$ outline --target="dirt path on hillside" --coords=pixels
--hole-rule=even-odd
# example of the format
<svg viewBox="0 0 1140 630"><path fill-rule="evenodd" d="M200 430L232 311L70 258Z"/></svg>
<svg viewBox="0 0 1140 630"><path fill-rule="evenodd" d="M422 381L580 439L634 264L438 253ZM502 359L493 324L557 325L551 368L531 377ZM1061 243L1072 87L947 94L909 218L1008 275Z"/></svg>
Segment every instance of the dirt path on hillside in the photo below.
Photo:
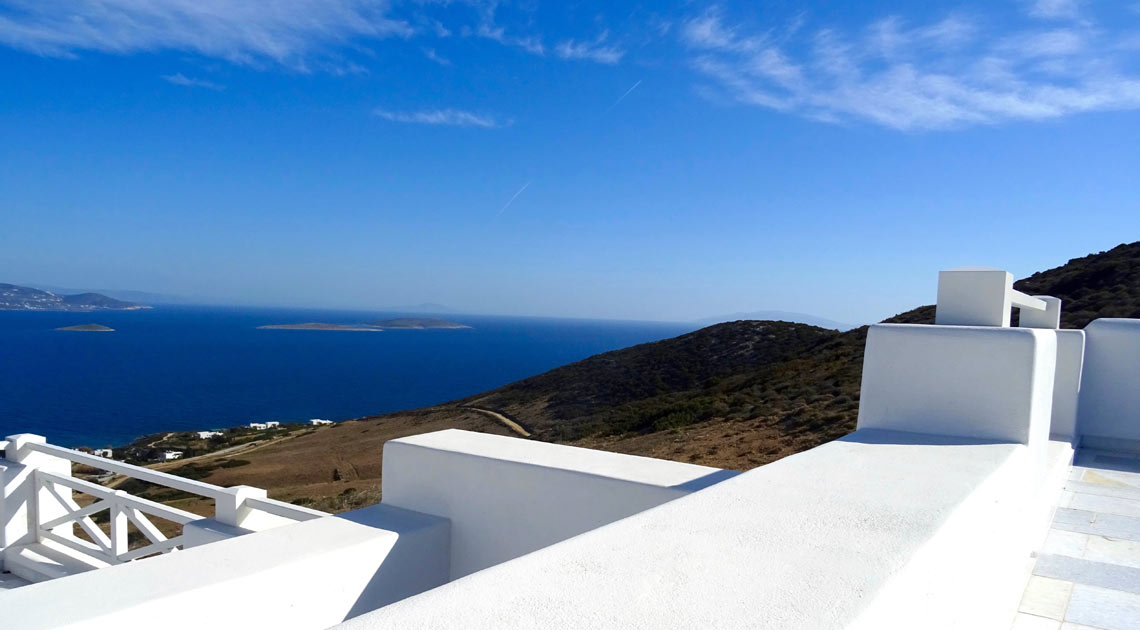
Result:
<svg viewBox="0 0 1140 630"><path fill-rule="evenodd" d="M474 407L462 407L465 409L477 412L485 415L491 417L522 437L531 437L531 434L524 428L516 422L512 420L500 413L486 409Z"/></svg>

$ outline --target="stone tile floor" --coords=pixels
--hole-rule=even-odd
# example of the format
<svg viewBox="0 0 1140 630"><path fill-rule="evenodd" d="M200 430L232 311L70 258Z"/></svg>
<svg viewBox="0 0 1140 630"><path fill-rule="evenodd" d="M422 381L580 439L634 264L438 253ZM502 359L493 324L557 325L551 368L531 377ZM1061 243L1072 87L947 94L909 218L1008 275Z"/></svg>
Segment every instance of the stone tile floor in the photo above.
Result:
<svg viewBox="0 0 1140 630"><path fill-rule="evenodd" d="M1013 626L1013 630L1140 630L1140 456L1081 449L1077 454L1047 538L1037 557Z"/></svg>

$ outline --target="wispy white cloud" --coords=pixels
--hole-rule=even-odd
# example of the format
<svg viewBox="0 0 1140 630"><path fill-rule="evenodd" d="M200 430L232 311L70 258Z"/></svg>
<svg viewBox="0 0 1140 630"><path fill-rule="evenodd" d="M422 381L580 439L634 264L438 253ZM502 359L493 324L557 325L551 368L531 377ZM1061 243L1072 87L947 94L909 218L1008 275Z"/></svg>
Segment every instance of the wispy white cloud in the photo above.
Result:
<svg viewBox="0 0 1140 630"><path fill-rule="evenodd" d="M393 122L416 124L467 127L496 128L509 125L510 121L503 123L491 116L467 111L448 108L401 112L378 108L373 111L374 115Z"/></svg>
<svg viewBox="0 0 1140 630"><path fill-rule="evenodd" d="M624 50L616 46L604 44L608 36L608 32L604 31L593 41L572 40L565 40L558 44L555 50L557 55L563 59L580 60L587 60L610 65L618 63L625 54Z"/></svg>
<svg viewBox="0 0 1140 630"><path fill-rule="evenodd" d="M0 44L48 56L74 56L77 52L90 51L119 54L168 50L190 52L249 65L278 64L299 70L325 66L340 67L338 50L357 39L412 35L413 28L404 21L390 17L387 0L277 0L270 2L247 2L227 0L1 0L0 5Z"/></svg>
<svg viewBox="0 0 1140 630"><path fill-rule="evenodd" d="M517 47L535 55L542 56L546 54L546 49L540 38L533 36L520 36L508 35L505 28L486 20L473 29L468 29L466 34L473 34L478 37L495 41L506 46Z"/></svg>
<svg viewBox="0 0 1140 630"><path fill-rule="evenodd" d="M1054 19L1074 19L1080 16L1082 0L1031 0L1029 12L1032 16L1041 18Z"/></svg>
<svg viewBox="0 0 1140 630"><path fill-rule="evenodd" d="M187 87L196 87L219 91L224 90L224 86L217 83L206 80L188 77L180 73L169 75L164 75L160 78L172 84Z"/></svg>
<svg viewBox="0 0 1140 630"><path fill-rule="evenodd" d="M432 48L424 48L423 51L425 56L430 60L438 64L445 66L451 66L453 62L441 56Z"/></svg>
<svg viewBox="0 0 1140 630"><path fill-rule="evenodd" d="M710 81L702 89L743 103L831 122L861 120L901 130L934 129L1017 120L1042 120L1090 111L1140 109L1140 76L1130 73L1120 57L1122 44L1088 22L1044 30L1031 23L996 35L987 30L983 21L954 16L929 24L911 25L897 16L878 21L853 34L827 28L806 32L798 26L796 38L776 37L771 29L751 31L729 25L721 10L715 8L684 23L680 37L691 53L691 65Z"/></svg>

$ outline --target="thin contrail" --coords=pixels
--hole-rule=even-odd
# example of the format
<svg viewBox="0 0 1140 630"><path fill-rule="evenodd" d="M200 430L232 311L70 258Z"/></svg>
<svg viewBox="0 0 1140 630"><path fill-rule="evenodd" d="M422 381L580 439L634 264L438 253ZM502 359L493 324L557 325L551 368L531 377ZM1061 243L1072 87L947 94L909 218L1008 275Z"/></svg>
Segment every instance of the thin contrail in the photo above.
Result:
<svg viewBox="0 0 1140 630"><path fill-rule="evenodd" d="M496 216L501 216L510 206L522 193L532 182L534 180L530 180L523 185L508 201L500 210Z"/></svg>
<svg viewBox="0 0 1140 630"><path fill-rule="evenodd" d="M639 80L635 83L612 104L603 113L603 115L609 112L615 107L639 86L642 82L642 80Z"/></svg>

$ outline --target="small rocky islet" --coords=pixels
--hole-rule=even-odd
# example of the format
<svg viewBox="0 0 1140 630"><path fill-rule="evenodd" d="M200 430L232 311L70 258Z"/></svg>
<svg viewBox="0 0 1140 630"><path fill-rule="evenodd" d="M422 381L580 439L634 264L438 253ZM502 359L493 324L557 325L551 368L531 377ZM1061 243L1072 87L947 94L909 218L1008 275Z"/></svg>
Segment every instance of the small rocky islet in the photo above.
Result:
<svg viewBox="0 0 1140 630"><path fill-rule="evenodd" d="M59 331L80 332L114 332L114 329L100 324L92 323L55 328Z"/></svg>

